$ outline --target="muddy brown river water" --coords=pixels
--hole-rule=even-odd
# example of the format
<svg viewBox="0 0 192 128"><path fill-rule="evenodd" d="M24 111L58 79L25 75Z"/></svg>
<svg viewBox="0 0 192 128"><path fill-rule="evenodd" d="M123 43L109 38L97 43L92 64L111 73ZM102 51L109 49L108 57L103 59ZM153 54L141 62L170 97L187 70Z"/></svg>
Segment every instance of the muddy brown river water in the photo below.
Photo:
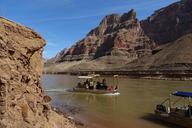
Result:
<svg viewBox="0 0 192 128"><path fill-rule="evenodd" d="M156 104L161 103L171 92L179 90L182 91L192 91L192 81L172 81L152 80L130 79L125 77L119 78L119 89L120 95L98 95L92 94L70 93L65 90L76 86L77 80L77 76L63 75L44 75L42 81L44 89L47 90L48 95L52 96L52 105L58 107L59 107L70 114L75 118L79 120L91 128L181 128L172 124L166 123L158 120L153 116L153 112ZM114 79L112 77L104 77L110 85Z"/></svg>

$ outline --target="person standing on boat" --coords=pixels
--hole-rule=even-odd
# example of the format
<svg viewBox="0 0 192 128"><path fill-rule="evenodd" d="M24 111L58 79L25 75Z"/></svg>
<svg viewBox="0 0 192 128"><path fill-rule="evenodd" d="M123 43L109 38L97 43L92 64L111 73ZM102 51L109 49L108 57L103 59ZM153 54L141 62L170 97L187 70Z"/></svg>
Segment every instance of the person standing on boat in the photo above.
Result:
<svg viewBox="0 0 192 128"><path fill-rule="evenodd" d="M107 90L108 87L105 79L103 79L102 82L102 88L105 90Z"/></svg>
<svg viewBox="0 0 192 128"><path fill-rule="evenodd" d="M101 83L98 81L97 80L96 89L101 89Z"/></svg>
<svg viewBox="0 0 192 128"><path fill-rule="evenodd" d="M89 83L91 83L89 85L89 89L92 89L90 90L94 89L94 83L92 79L91 79Z"/></svg>
<svg viewBox="0 0 192 128"><path fill-rule="evenodd" d="M89 89L90 84L88 78L85 83L83 84L85 84L85 88L88 89Z"/></svg>

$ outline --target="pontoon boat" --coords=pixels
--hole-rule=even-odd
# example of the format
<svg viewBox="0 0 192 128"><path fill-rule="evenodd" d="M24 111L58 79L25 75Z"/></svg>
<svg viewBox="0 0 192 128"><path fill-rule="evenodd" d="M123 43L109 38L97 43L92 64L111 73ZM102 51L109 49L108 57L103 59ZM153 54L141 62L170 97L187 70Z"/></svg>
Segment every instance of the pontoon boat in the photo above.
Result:
<svg viewBox="0 0 192 128"><path fill-rule="evenodd" d="M114 75L113 78L113 84L109 85L106 84L108 84L106 80L104 79L101 81L100 75L97 74L86 76L78 76L78 82L76 87L69 91L74 92L85 93L102 94L113 94L118 93L118 75Z"/></svg>
<svg viewBox="0 0 192 128"><path fill-rule="evenodd" d="M156 106L155 115L160 119L174 124L182 126L188 128L192 128L192 107L191 102L192 92L186 92L178 91L171 94L170 94L169 98L168 98L160 104ZM167 107L166 105L167 103ZM182 101L184 102L181 102Z"/></svg>

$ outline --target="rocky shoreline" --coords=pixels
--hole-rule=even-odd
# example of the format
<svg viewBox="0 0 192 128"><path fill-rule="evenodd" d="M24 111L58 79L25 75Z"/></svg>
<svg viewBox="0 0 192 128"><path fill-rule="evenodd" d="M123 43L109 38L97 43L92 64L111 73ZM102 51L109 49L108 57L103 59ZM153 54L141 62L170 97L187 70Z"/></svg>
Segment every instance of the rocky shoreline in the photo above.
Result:
<svg viewBox="0 0 192 128"><path fill-rule="evenodd" d="M77 128L86 128L85 124L82 122L72 117L71 114L75 114L76 112L73 107L70 106L70 112L66 112L62 110L58 107L53 107L52 105L52 110L56 112L58 114L64 117L65 118L67 118L71 123L76 125Z"/></svg>

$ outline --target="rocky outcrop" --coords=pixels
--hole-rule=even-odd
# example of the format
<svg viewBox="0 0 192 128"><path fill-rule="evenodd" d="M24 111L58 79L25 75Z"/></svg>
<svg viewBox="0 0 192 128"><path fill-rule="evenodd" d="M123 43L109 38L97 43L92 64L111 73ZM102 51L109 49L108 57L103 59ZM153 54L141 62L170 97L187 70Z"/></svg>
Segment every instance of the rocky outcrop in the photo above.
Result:
<svg viewBox="0 0 192 128"><path fill-rule="evenodd" d="M191 57L191 44L192 22L192 0L181 0L161 9L156 11L153 15L149 17L145 20L139 22L136 17L135 11L133 10L120 16L120 15L113 14L105 17L102 21L99 26L89 32L85 38L70 48L66 49L61 52L54 58L49 61L55 64L45 63L50 65L45 67L45 72L63 72L86 71L114 71L121 70L126 71L135 70L133 71L141 70L145 71L147 70L151 71L160 70L169 70L173 71L192 70ZM69 61L73 61L76 60L71 66ZM88 59L90 61L84 61Z"/></svg>
<svg viewBox="0 0 192 128"><path fill-rule="evenodd" d="M166 44L166 43L174 41L182 36L192 32L192 1L190 0L181 0L181 1L174 3L169 6L156 11L153 15L147 18L146 20L142 21L141 20L141 25L146 35L147 35L152 39L159 45Z"/></svg>
<svg viewBox="0 0 192 128"><path fill-rule="evenodd" d="M57 114L51 110L50 102L51 98L45 94L41 86L42 66L43 66L42 57L42 53L45 42L37 33L30 29L21 25L15 23L4 18L0 17L0 127L2 128L6 127L7 128L59 128L64 127L70 124L68 120ZM72 125L68 127L75 127Z"/></svg>
<svg viewBox="0 0 192 128"><path fill-rule="evenodd" d="M54 62L52 63L59 62L72 61L87 60L91 60L104 56L127 56L127 57L130 62L143 56L147 54L151 54L151 50L154 46L155 45L153 41L151 40L144 34L139 22L136 17L136 13L133 9L131 11L120 16L121 15L114 14L106 16L101 22L99 26L89 32L85 38L78 42L70 48L69 49L65 49L62 51L55 57L48 61L49 62Z"/></svg>
<svg viewBox="0 0 192 128"><path fill-rule="evenodd" d="M152 56L144 57L141 59L140 59L128 64L120 69L125 70L147 70L166 71L176 71L174 70L183 71L188 70L192 71L192 51L191 53L192 45L192 34L188 34L184 36L171 43L170 43L165 46L158 52L153 54Z"/></svg>

